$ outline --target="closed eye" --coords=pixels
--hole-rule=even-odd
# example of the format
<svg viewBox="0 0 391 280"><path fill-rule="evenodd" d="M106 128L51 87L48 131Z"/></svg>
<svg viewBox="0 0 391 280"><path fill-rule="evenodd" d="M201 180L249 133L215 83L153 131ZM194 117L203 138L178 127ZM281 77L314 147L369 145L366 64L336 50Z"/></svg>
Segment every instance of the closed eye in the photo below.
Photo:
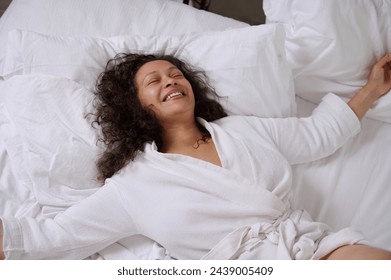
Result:
<svg viewBox="0 0 391 280"><path fill-rule="evenodd" d="M182 78L185 76L181 73L173 73L172 76L174 78Z"/></svg>
<svg viewBox="0 0 391 280"><path fill-rule="evenodd" d="M152 79L148 81L147 84L147 85L151 85L156 83L160 81L157 79Z"/></svg>

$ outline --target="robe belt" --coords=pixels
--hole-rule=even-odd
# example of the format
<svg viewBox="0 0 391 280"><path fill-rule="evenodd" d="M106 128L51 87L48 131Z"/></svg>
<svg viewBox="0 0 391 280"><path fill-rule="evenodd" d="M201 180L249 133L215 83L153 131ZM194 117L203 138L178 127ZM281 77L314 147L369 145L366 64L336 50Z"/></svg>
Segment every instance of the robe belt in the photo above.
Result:
<svg viewBox="0 0 391 280"><path fill-rule="evenodd" d="M274 244L278 244L279 240L280 234L278 229L281 223L289 218L292 211L286 210L282 215L272 222L261 222L248 226L241 227L233 231L226 236L201 259L212 259L223 260L236 259L243 253L252 249L262 242L266 238Z"/></svg>

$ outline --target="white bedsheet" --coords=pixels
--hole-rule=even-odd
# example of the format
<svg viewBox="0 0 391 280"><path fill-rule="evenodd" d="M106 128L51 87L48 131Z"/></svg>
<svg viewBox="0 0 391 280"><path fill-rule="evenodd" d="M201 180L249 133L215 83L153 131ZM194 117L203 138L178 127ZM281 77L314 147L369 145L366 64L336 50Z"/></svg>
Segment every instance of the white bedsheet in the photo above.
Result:
<svg viewBox="0 0 391 280"><path fill-rule="evenodd" d="M327 158L307 164L294 166L294 186L295 186L293 203L295 207L306 209L314 218L329 224L332 228L337 230L349 225L360 230L370 240L376 245L391 250L391 219L389 219L388 211L391 200L391 191L390 187L391 177L391 151L388 147L391 142L391 125L365 117L362 122L362 130L358 135L334 154ZM297 97L298 112L302 116L307 116L316 105Z"/></svg>
<svg viewBox="0 0 391 280"><path fill-rule="evenodd" d="M303 207L316 219L327 223L337 230L346 226L352 226L362 231L367 238L379 246L391 250L391 220L388 216L388 209L391 202L391 192L389 184L391 180L391 149L387 149L391 139L391 124L379 120L364 119L361 133L331 157L310 164L294 166L295 196L293 202L294 206ZM125 34L163 34L170 35L197 31L216 30L245 27L249 25L237 21L194 9L175 2L160 0L147 2L151 7L146 9L144 0L110 0L111 9L107 9L107 1L88 0L84 1L28 0L13 0L12 4L0 20L0 73L2 68L1 61L6 46L8 31L15 29L25 29L45 34L81 37L88 36L99 36L104 37ZM21 158L11 158L2 143L4 136L0 134L0 214L37 216L42 214L41 205L37 203L36 195L29 184L28 172L17 167ZM118 259L123 258L164 258L159 247L152 241L144 237L138 237L134 239L127 239L104 250L94 258ZM308 115L315 105L301 98L296 98L299 115ZM4 97L0 82L0 103ZM139 18L139 10L149 11ZM381 111L389 115L386 107ZM376 5L383 1L374 1ZM46 13L47 9L51 9L51 13ZM11 163L17 159L16 165ZM85 13L86 8L91 12ZM378 119L383 115L377 114ZM177 21L173 22L173 16Z"/></svg>

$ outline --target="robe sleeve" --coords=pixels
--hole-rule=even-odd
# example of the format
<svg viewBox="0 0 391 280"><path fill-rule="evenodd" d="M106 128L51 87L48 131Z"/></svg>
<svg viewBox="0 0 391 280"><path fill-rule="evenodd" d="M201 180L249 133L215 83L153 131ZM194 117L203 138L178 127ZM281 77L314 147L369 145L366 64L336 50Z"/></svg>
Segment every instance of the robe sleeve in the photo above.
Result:
<svg viewBox="0 0 391 280"><path fill-rule="evenodd" d="M296 164L308 162L320 159L330 155L334 152L360 131L361 125L359 120L355 114L342 98L330 93L324 97L322 101L314 111L310 117L304 118L265 119L260 119L252 124L258 129L261 134L265 133L273 143L291 164Z"/></svg>
<svg viewBox="0 0 391 280"><path fill-rule="evenodd" d="M121 197L117 189L109 182L95 193L51 219L37 219L26 217L18 219L11 217L2 217L4 238L3 242L4 250L7 259L84 259L126 236L129 236L135 233L135 226L129 214L121 201Z"/></svg>

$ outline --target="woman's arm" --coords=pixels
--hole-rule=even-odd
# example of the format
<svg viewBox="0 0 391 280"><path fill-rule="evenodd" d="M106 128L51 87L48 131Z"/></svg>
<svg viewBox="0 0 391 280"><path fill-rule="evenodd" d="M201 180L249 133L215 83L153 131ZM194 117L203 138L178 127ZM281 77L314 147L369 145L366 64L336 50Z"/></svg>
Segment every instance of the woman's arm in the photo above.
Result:
<svg viewBox="0 0 391 280"><path fill-rule="evenodd" d="M378 61L372 68L367 83L347 104L340 98L333 94L328 94L314 111L310 117L304 118L260 119L258 121L249 119L251 126L259 131L259 135L268 135L272 141L291 164L296 164L308 162L320 159L330 155L347 142L350 138L358 133L360 129L360 122L359 122L377 99L388 92L391 87L391 71L390 66L391 58L391 54L387 54Z"/></svg>
<svg viewBox="0 0 391 280"><path fill-rule="evenodd" d="M2 253L8 259L83 259L97 252L123 238L132 235L136 233L136 228L127 207L122 200L123 193L119 192L115 185L106 183L106 185L102 187L95 193L52 218L37 220L31 217L22 217L18 219L11 217L2 217L3 231L2 237L3 241Z"/></svg>
<svg viewBox="0 0 391 280"><path fill-rule="evenodd" d="M348 104L355 113L360 120L364 117L367 112L373 105L376 100L385 94L390 90L391 86L391 53L384 56L373 66L367 83L348 103Z"/></svg>

